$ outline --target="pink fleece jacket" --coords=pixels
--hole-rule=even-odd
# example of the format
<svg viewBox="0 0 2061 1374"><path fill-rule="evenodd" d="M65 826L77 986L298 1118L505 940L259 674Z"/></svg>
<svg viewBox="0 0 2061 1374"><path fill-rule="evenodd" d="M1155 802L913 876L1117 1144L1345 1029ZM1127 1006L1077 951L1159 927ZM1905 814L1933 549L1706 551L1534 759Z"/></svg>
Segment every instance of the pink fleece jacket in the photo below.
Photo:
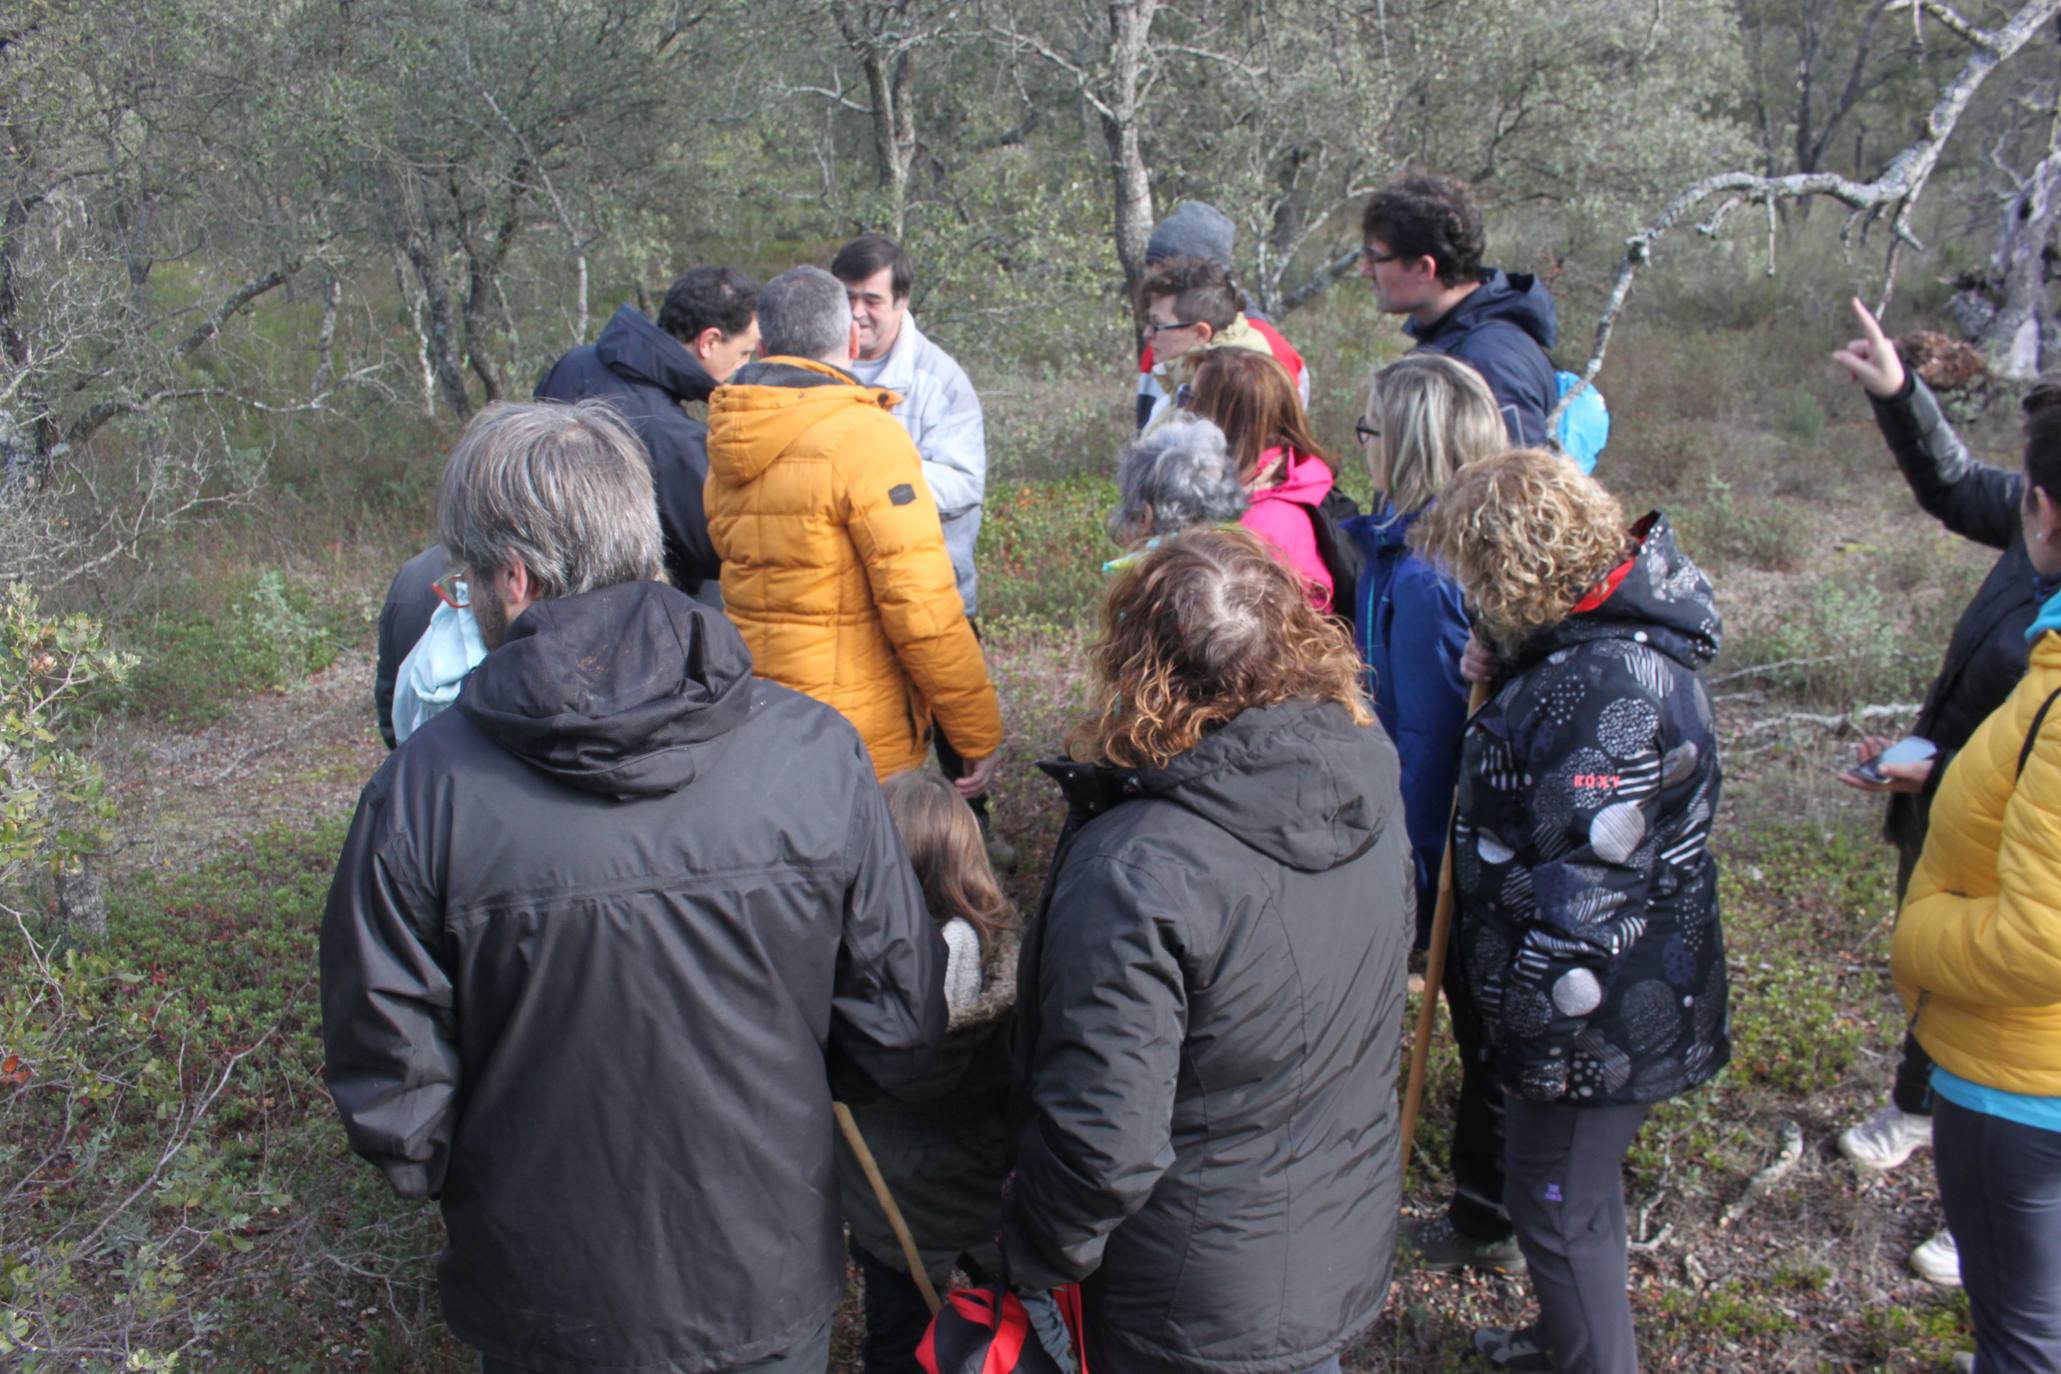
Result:
<svg viewBox="0 0 2061 1374"><path fill-rule="evenodd" d="M1320 554L1313 526L1316 508L1334 484L1334 474L1320 458L1277 447L1263 453L1259 470L1264 472L1285 453L1286 460L1270 485L1249 492L1250 505L1238 522L1271 544L1289 565L1304 577L1313 607L1326 613L1332 608L1333 579Z"/></svg>

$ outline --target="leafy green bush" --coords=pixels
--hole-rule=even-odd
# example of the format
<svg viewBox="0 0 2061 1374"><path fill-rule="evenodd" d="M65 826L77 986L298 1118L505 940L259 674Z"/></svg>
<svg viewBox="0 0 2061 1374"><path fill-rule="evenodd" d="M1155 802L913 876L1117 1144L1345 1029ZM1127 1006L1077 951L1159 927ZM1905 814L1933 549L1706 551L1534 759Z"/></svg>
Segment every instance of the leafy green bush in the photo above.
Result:
<svg viewBox="0 0 2061 1374"><path fill-rule="evenodd" d="M1092 619L1107 580L1101 565L1120 552L1107 535L1104 520L1117 501L1114 483L1105 476L1080 476L1057 481L990 486L976 559L981 572L980 607L982 618L1025 618L1061 628Z"/></svg>
<svg viewBox="0 0 2061 1374"><path fill-rule="evenodd" d="M141 660L124 700L129 709L172 722L199 725L228 717L239 699L258 691L284 688L333 664L344 647L361 640L376 611L365 594L326 599L277 568L260 568L217 582L195 580L169 587L157 612L128 626L125 638Z"/></svg>
<svg viewBox="0 0 2061 1374"><path fill-rule="evenodd" d="M319 913L342 834L341 820L306 832L270 831L188 874L142 878L114 897L105 947L67 950L32 922L17 926L0 945L0 1197L0 1364L26 1371L220 1369L459 1368L458 1353L425 1313L437 1227L433 1212L392 1200L376 1172L349 1157L321 1080L315 969Z"/></svg>
<svg viewBox="0 0 2061 1374"><path fill-rule="evenodd" d="M1675 504L1672 517L1680 530L1684 549L1698 562L1739 561L1751 567L1789 571L1802 567L1809 550L1809 516L1790 505L1766 500L1746 504L1737 499L1733 482L1713 472L1706 475L1701 495Z"/></svg>
<svg viewBox="0 0 2061 1374"><path fill-rule="evenodd" d="M1751 668L1755 679L1800 700L1839 707L1917 699L1937 657L1937 642L1921 638L1906 618L1895 614L1869 571L1849 570L1822 578L1811 588L1808 598L1781 617L1768 620L1729 638L1715 668L1720 673Z"/></svg>

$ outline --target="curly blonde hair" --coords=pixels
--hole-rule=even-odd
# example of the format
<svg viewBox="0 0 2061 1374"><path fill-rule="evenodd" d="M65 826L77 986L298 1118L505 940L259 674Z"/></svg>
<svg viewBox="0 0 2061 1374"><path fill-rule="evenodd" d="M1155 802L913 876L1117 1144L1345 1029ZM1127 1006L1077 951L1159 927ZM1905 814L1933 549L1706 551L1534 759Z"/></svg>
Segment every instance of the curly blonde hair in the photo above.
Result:
<svg viewBox="0 0 2061 1374"><path fill-rule="evenodd" d="M1104 602L1100 637L1091 649L1091 661L1104 702L1099 712L1073 729L1068 742L1073 756L1128 767L1165 765L1243 711L1302 698L1337 702L1363 727L1373 721L1361 691L1362 667L1339 623L1311 608L1302 580L1248 530L1192 529L1163 542L1115 581Z"/></svg>
<svg viewBox="0 0 2061 1374"><path fill-rule="evenodd" d="M1463 588L1475 627L1498 648L1511 648L1537 631L1560 622L1602 578L1627 557L1631 544L1618 500L1566 458L1544 450L1523 448L1465 466L1411 534L1423 554L1446 570Z"/></svg>

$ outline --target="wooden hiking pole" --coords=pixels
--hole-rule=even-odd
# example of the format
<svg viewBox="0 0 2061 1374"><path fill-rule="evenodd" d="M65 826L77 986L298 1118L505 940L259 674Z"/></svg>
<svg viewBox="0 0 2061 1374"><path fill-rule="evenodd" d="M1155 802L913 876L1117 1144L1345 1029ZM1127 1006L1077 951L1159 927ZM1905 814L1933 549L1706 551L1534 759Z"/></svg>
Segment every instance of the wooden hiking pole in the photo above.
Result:
<svg viewBox="0 0 2061 1374"><path fill-rule="evenodd" d="M1454 906L1452 824L1457 815L1458 793L1456 788L1447 831L1448 840L1442 861L1424 974L1425 985L1413 1041L1402 1114L1402 1171L1405 1181L1412 1155L1430 1043L1441 993L1444 965L1449 945ZM1469 719L1486 703L1487 683L1478 681L1471 688L1468 710Z"/></svg>
<svg viewBox="0 0 2061 1374"><path fill-rule="evenodd" d="M912 1235L848 1106L841 1102L833 1102L833 1112L844 1135L887 1218L901 1248L910 1273L933 1317L940 1311L941 1302L922 1263Z"/></svg>

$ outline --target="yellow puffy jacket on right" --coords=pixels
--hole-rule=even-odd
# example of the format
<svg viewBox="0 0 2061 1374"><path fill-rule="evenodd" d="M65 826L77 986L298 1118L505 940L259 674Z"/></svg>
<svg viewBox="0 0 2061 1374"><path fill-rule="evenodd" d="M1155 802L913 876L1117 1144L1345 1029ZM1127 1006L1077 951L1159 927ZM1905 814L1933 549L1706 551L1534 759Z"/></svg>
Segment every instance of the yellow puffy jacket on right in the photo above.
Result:
<svg viewBox="0 0 2061 1374"><path fill-rule="evenodd" d="M2032 647L2025 678L1955 756L1933 800L1928 834L1893 936L1893 966L1899 991L1914 1016L1914 1034L1933 1060L1967 1081L2029 1096L2061 1096L2061 702L2048 712L2020 774L2019 760L2042 704L2061 687L2061 633L2047 632Z"/></svg>
<svg viewBox="0 0 2061 1374"><path fill-rule="evenodd" d="M833 706L859 730L880 778L923 765L933 713L956 750L969 759L986 757L1001 745L1002 725L997 698L961 600L936 509L915 446L890 411L899 398L891 391L862 385L834 367L807 359L779 357L753 363L712 394L705 505L711 542L720 559L725 610L753 653L756 673Z"/></svg>

